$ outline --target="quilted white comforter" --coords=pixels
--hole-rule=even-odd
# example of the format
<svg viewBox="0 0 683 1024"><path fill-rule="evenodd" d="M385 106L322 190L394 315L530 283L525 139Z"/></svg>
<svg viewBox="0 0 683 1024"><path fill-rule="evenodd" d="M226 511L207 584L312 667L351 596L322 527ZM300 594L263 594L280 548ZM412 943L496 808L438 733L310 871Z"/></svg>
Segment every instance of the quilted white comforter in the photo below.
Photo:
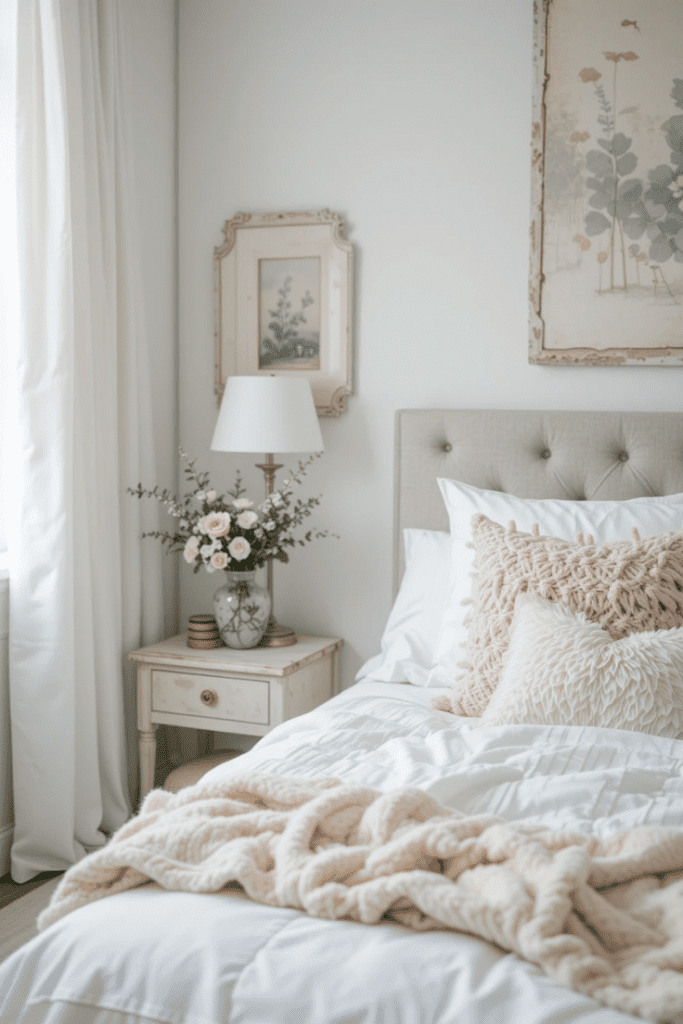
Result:
<svg viewBox="0 0 683 1024"><path fill-rule="evenodd" d="M546 977L537 968L482 941L450 932L415 933L396 923L369 925L313 919L297 911L254 904L236 892L210 896L167 892L151 885L85 906L57 922L0 966L0 1020L5 1024L258 1024L281 1022L296 1024L438 1024L488 1022L623 1024L634 1019L606 1008ZM683 827L683 742L612 730L525 726L477 728L474 722L431 710L429 700L438 692L397 684L365 682L345 692L316 711L273 730L252 752L213 771L225 776L251 770L309 777L327 775L383 790L419 786L442 803L472 815L482 813L607 835L642 823Z"/></svg>

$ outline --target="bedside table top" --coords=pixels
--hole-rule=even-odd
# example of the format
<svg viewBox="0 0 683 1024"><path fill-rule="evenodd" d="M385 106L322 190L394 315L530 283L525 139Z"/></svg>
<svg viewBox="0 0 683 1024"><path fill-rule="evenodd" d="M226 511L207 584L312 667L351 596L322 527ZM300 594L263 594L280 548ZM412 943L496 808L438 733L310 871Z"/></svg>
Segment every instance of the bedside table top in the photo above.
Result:
<svg viewBox="0 0 683 1024"><path fill-rule="evenodd" d="M136 662L160 665L166 663L192 668L210 668L234 671L244 675L258 675L285 676L341 648L343 644L342 639L299 636L296 644L286 647L257 647L245 650L239 650L223 647L208 649L196 649L188 647L186 632L132 652L127 656Z"/></svg>

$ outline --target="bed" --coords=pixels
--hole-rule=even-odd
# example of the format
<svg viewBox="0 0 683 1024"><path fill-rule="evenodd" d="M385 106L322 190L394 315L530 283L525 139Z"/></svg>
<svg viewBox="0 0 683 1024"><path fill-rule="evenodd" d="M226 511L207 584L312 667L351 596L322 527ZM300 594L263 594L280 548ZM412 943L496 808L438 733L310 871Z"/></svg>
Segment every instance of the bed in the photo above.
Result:
<svg viewBox="0 0 683 1024"><path fill-rule="evenodd" d="M683 827L683 740L617 728L569 725L506 724L481 727L477 720L433 708L433 701L450 693L447 661L438 673L430 663L445 624L433 622L436 606L452 599L451 581L428 575L423 597L411 595L413 610L398 607L404 578L404 530L431 542L442 554L450 549L449 518L436 478L461 482L494 503L496 495L570 502L618 502L617 517L637 498L634 514L656 525L683 515L683 416L675 414L411 410L397 413L396 432L394 592L400 594L382 640L382 651L361 670L359 682L311 713L275 728L249 753L210 772L215 779L251 770L310 778L325 775L385 791L404 786L420 787L449 808L607 835L643 824ZM475 937L445 930L418 933L391 921L374 925L316 919L293 909L263 906L233 890L214 895L170 892L151 883L85 906L53 924L0 966L0 1019L6 1024L232 1024L283 1022L319 1024L524 1022L528 1024L623 1024L634 1019L553 981L538 968ZM410 637L410 623L422 615L419 636ZM663 495L678 495L679 501L660 502Z"/></svg>

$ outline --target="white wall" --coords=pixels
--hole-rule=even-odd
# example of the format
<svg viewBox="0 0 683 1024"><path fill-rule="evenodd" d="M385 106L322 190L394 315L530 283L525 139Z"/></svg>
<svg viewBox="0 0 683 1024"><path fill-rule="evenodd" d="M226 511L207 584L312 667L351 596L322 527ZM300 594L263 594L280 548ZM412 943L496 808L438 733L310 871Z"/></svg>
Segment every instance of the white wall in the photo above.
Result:
<svg viewBox="0 0 683 1024"><path fill-rule="evenodd" d="M265 0L181 0L179 26L179 101L180 441L221 484L237 464L247 470L251 460L208 453L216 412L213 396L213 247L222 241L221 225L238 211L301 210L328 207L343 214L356 249L355 340L355 393L344 416L322 423L326 451L307 487L325 497L318 521L342 535L296 552L291 565L274 570L277 618L300 629L344 638L343 685L349 685L362 661L375 651L391 598L392 447L394 411L403 407L464 407L683 410L682 376L678 368L582 368L529 366L527 359L527 312L532 0ZM181 625L193 611L208 610L217 579L181 569ZM248 471L248 481L257 493L263 485L258 471Z"/></svg>

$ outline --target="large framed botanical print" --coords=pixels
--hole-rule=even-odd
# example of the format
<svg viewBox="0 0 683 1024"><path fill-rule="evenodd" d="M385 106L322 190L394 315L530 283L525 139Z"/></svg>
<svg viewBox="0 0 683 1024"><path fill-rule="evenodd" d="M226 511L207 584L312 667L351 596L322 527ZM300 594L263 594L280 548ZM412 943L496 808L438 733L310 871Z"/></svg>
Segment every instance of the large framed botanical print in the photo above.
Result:
<svg viewBox="0 0 683 1024"><path fill-rule="evenodd" d="M345 409L346 398L352 392L352 245L344 238L342 216L327 210L297 213L238 214L223 225L224 243L214 251L215 295L216 396L220 403L227 375L302 375L309 378L319 416L336 416Z"/></svg>
<svg viewBox="0 0 683 1024"><path fill-rule="evenodd" d="M533 113L530 314L530 362L552 364L683 364L683 1L679 0L541 0L534 4L534 109Z"/></svg>

